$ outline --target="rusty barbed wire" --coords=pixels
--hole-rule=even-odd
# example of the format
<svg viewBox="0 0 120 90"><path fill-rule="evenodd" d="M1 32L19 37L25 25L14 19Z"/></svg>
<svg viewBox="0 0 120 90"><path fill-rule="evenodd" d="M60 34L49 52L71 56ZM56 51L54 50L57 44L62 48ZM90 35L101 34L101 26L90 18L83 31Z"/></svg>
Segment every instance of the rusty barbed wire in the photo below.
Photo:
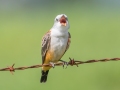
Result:
<svg viewBox="0 0 120 90"><path fill-rule="evenodd" d="M75 60L70 58L69 57L70 61L66 63L69 63L67 64L71 66L76 65L78 68L78 64L92 63L99 62L113 61L117 61L120 60L120 58L110 58L95 60L95 59L84 61ZM7 66L9 67L0 69L0 71L9 71L13 74L14 71L15 73L15 70L23 70L33 68L38 68L44 66L48 67L48 66L52 67L52 65L50 64L45 64L41 65L41 64L29 66L25 66L19 67L14 68L14 65L16 64L11 65L13 66ZM55 66L64 66L64 63L55 63Z"/></svg>

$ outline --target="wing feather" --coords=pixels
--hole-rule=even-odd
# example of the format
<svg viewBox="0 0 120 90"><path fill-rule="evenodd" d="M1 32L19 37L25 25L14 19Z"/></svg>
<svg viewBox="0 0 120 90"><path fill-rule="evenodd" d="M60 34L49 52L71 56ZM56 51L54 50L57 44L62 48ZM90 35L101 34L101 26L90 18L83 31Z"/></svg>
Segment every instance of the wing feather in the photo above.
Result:
<svg viewBox="0 0 120 90"><path fill-rule="evenodd" d="M42 46L41 50L42 60L42 64L43 64L45 60L46 54L50 46L50 42L51 38L50 35L50 31L49 31L43 36L42 41Z"/></svg>
<svg viewBox="0 0 120 90"><path fill-rule="evenodd" d="M70 45L71 41L71 35L68 31L68 39L67 46L65 52L67 51Z"/></svg>

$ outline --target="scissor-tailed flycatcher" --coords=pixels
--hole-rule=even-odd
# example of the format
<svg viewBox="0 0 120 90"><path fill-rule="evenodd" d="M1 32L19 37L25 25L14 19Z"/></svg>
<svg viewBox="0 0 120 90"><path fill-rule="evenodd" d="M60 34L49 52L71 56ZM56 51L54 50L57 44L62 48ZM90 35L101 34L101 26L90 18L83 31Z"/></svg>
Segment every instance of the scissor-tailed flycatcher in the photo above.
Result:
<svg viewBox="0 0 120 90"><path fill-rule="evenodd" d="M71 37L69 32L68 31L69 27L70 27L67 16L64 14L59 14L61 15L57 15L54 21L54 24L52 28L43 36L42 41L41 56L42 54L42 64L46 64L55 63L59 61L67 50L70 44L70 39ZM47 77L49 70L52 67L47 67L43 66L42 69L42 75L40 80L41 84L42 82L46 82L47 81Z"/></svg>

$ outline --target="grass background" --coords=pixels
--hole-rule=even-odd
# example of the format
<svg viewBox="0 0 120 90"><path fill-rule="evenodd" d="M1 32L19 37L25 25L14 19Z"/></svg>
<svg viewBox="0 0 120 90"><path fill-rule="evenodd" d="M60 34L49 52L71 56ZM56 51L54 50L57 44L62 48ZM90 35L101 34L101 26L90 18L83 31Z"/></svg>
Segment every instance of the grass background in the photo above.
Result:
<svg viewBox="0 0 120 90"><path fill-rule="evenodd" d="M77 60L83 60L83 61L91 59L98 59L107 58L120 57L120 48L119 50L120 44L120 10L117 6L113 6L110 4L106 5L100 3L92 2L80 2L79 0L73 1L69 1L61 2L58 0L52 2L47 0L42 2L32 4L27 2L26 4L24 1L24 4L18 3L18 6L16 3L10 6L6 5L9 8L0 8L0 68L12 65L14 62L16 67L23 66L27 66L37 64L41 64L41 60L40 49L41 39L45 32L46 32L52 27L55 16L59 14L64 13L68 16L69 20L71 26L69 31L72 37L71 41L71 45L69 49L63 57L62 59L68 61L68 57L74 58ZM20 71L15 71L14 75L12 75L8 72L0 72L0 90L38 90L36 89L43 90L49 89L54 90L74 90L72 89L79 90L77 89L86 90L120 90L120 61L115 62L111 62L113 61L105 63L98 63L79 65L79 67L72 67L68 66L68 68L64 69L61 67L55 67L55 69L51 69L49 74L47 83L43 84L39 83L39 80L41 75L40 68L36 69L32 69ZM20 7L14 8L15 5Z"/></svg>

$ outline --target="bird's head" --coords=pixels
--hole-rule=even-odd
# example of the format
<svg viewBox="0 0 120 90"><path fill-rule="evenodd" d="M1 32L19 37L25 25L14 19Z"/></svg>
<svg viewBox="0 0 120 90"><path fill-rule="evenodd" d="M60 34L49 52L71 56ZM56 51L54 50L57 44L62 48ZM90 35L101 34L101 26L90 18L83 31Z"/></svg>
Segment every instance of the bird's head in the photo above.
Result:
<svg viewBox="0 0 120 90"><path fill-rule="evenodd" d="M59 14L61 15L57 15L55 18L54 22L54 26L52 27L64 29L69 29L70 26L68 20L67 16L64 14Z"/></svg>

